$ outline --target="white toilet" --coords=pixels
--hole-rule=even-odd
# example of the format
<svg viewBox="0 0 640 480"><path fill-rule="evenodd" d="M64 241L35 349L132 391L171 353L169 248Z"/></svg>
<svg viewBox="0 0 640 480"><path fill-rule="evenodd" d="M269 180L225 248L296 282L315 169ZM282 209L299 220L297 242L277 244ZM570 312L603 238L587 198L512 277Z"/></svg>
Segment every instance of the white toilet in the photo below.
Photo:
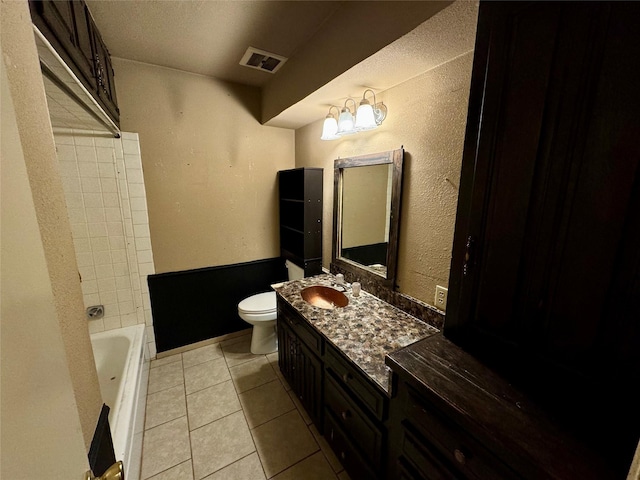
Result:
<svg viewBox="0 0 640 480"><path fill-rule="evenodd" d="M275 326L277 315L276 293L272 291L264 293L257 294L244 299L238 305L238 313L241 319L253 325L251 344L251 352L254 354L267 354L277 351L277 339ZM304 270L288 260L284 263L288 269L288 280L296 280L304 277Z"/></svg>

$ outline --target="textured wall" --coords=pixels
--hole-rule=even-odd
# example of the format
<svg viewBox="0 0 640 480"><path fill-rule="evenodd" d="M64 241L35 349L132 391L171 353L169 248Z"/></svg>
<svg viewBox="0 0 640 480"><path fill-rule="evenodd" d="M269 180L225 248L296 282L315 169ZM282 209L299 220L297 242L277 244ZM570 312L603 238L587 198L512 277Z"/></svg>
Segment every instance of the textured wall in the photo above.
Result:
<svg viewBox="0 0 640 480"><path fill-rule="evenodd" d="M257 89L227 83L212 78L114 58L117 90L123 130L139 133L148 204L151 239L157 273L228 264L279 256L277 189L277 171L294 167L294 131L260 125L255 119L259 104L259 93Z"/></svg>
<svg viewBox="0 0 640 480"><path fill-rule="evenodd" d="M328 267L331 257L333 185L333 160L337 158L378 152L405 147L405 158L397 282L401 292L433 305L436 285L448 285L449 271L468 99L473 52L469 52L383 93L378 97L389 107L388 117L380 128L332 141L320 141L323 119L296 130L296 166L324 167L325 197L324 209L323 264Z"/></svg>
<svg viewBox="0 0 640 480"><path fill-rule="evenodd" d="M88 449L97 421L102 403L83 305L77 266L62 185L58 169L52 133L27 2L2 2L2 41L3 57L7 70L9 88L13 99L19 132L50 280L58 326L61 332L84 439Z"/></svg>

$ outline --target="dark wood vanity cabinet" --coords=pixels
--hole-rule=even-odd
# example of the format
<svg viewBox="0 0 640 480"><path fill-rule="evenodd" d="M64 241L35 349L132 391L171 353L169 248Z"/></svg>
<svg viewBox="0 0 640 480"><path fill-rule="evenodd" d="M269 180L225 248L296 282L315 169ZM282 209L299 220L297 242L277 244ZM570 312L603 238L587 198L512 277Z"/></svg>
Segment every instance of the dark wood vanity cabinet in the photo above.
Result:
<svg viewBox="0 0 640 480"><path fill-rule="evenodd" d="M321 360L323 342L319 333L315 331L290 307L283 302L278 300L278 310L277 325L279 366L282 373L305 408L316 426L321 430L322 420L322 396L323 366Z"/></svg>
<svg viewBox="0 0 640 480"><path fill-rule="evenodd" d="M578 436L591 439L618 464L627 469L639 436L640 328L640 126L640 62L629 60L640 58L640 3L631 2L489 2L480 5L449 287L449 300L443 334L526 390L556 415L574 426Z"/></svg>
<svg viewBox="0 0 640 480"><path fill-rule="evenodd" d="M323 168L298 168L278 172L279 184L280 243L281 256L289 260L304 269L305 276L312 276L322 273L322 228Z"/></svg>
<svg viewBox="0 0 640 480"><path fill-rule="evenodd" d="M323 339L321 335L287 303L278 298L278 318L277 323L279 368L318 429L323 435L353 480L368 480L385 477L386 459L386 430L385 423L388 412L388 397L374 384L356 366L334 347Z"/></svg>
<svg viewBox="0 0 640 480"><path fill-rule="evenodd" d="M29 4L32 22L38 29L77 77L84 86L93 96L115 123L119 126L119 112L116 96L113 70L109 53L101 38L98 30L84 1L74 0L29 0Z"/></svg>

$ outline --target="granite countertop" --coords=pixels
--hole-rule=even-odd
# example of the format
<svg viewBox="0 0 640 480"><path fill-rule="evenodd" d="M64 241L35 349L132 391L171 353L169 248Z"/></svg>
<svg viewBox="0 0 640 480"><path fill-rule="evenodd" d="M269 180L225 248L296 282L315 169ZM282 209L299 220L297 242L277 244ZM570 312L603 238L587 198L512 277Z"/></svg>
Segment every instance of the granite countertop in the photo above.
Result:
<svg viewBox="0 0 640 480"><path fill-rule="evenodd" d="M333 286L336 278L328 273L275 285L273 289L332 344L341 351L385 392L390 395L391 371L385 364L385 356L390 353L436 333L437 329L408 314L364 291L358 297L354 297L349 288L345 293L350 303L345 307L328 310L312 306L302 299L300 291L306 287L316 285Z"/></svg>

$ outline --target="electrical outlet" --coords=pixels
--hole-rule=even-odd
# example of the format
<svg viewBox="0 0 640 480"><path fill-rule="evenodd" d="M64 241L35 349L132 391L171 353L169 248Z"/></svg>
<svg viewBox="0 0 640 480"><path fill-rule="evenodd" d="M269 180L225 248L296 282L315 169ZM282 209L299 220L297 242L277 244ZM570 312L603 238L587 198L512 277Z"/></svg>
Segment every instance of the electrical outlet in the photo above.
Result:
<svg viewBox="0 0 640 480"><path fill-rule="evenodd" d="M435 307L443 311L446 311L447 299L448 293L448 289L444 287L437 285L435 295Z"/></svg>

